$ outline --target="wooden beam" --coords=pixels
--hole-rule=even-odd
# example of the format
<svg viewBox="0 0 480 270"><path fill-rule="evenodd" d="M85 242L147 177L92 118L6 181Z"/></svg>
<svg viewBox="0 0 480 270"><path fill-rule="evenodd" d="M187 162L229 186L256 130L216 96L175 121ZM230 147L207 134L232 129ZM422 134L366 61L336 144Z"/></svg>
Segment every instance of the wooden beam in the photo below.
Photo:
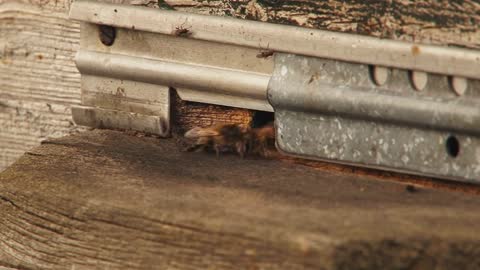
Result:
<svg viewBox="0 0 480 270"><path fill-rule="evenodd" d="M375 180L371 177L338 172L314 170L301 166L250 157L244 160L234 155L225 155L217 160L214 154L181 152L173 140L129 136L122 132L97 130L46 142L28 153L0 175L0 266L15 269L169 269L432 269L439 265L457 269L474 269L480 262L480 236L475 228L480 221L478 210L480 197Z"/></svg>

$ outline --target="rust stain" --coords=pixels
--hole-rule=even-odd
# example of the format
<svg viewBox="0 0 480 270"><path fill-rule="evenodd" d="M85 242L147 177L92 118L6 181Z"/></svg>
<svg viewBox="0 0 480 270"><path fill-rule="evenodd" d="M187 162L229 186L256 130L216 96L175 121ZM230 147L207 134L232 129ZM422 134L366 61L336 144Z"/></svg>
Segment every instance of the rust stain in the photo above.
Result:
<svg viewBox="0 0 480 270"><path fill-rule="evenodd" d="M420 49L417 45L413 45L411 49L412 54L415 56L419 55L420 53Z"/></svg>

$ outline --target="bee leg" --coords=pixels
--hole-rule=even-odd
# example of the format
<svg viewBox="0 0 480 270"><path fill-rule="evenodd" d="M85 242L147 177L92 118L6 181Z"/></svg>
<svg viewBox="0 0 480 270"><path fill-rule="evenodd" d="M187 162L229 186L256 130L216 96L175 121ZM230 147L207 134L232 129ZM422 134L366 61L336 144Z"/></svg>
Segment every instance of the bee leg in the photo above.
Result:
<svg viewBox="0 0 480 270"><path fill-rule="evenodd" d="M255 156L258 147L257 142L258 141L252 141L251 146L250 153L254 154Z"/></svg>
<svg viewBox="0 0 480 270"><path fill-rule="evenodd" d="M267 149L266 142L262 142L261 147L262 156L265 157L267 157Z"/></svg>
<svg viewBox="0 0 480 270"><path fill-rule="evenodd" d="M215 143L214 148L216 153L216 157L219 158L220 154L220 149L218 145L216 144Z"/></svg>
<svg viewBox="0 0 480 270"><path fill-rule="evenodd" d="M245 157L246 148L246 144L243 142L238 142L240 143L236 143L236 145L237 151L242 159L246 158Z"/></svg>
<svg viewBox="0 0 480 270"><path fill-rule="evenodd" d="M189 146L186 150L187 152L191 152L195 151L202 150L204 149L204 145L196 144L195 145Z"/></svg>
<svg viewBox="0 0 480 270"><path fill-rule="evenodd" d="M256 148L256 142L253 138L250 142L249 147L249 153L254 154L255 154Z"/></svg>
<svg viewBox="0 0 480 270"><path fill-rule="evenodd" d="M253 154L254 152L254 140L252 139L250 139L247 144L246 147L246 152L249 154Z"/></svg>

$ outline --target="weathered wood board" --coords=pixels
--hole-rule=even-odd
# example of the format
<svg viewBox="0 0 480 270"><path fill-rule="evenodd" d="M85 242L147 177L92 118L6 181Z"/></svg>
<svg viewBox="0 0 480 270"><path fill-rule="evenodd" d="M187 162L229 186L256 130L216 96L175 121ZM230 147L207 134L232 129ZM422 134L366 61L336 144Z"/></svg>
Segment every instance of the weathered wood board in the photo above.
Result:
<svg viewBox="0 0 480 270"><path fill-rule="evenodd" d="M71 120L70 105L80 103L80 76L74 65L74 57L79 45L79 24L68 20L66 15L70 4L69 0L0 0L0 171L10 164L26 150L36 145L45 138L62 136L78 129ZM480 3L471 0L455 1L424 0L420 1L397 0L345 1L336 0L328 1L306 0L299 1L233 0L212 1L198 0L172 0L162 1L138 0L111 0L117 3L167 8L199 13L298 25L345 32L370 35L379 37L428 43L476 48L480 48ZM209 106L204 109L195 105L184 103L177 110L176 117L180 131L193 125L209 125L221 116L223 121L247 122L251 120L251 113L244 110L222 108L215 106Z"/></svg>
<svg viewBox="0 0 480 270"><path fill-rule="evenodd" d="M60 137L76 128L71 120L70 105L80 103L80 76L74 64L74 56L79 44L79 33L78 24L68 20L65 12L68 8L68 2L60 1L33 1L33 3L16 1L0 1L0 171L10 164L26 150L37 145L40 141L49 137Z"/></svg>
<svg viewBox="0 0 480 270"><path fill-rule="evenodd" d="M172 139L140 138L116 131L101 131L95 130L51 141L29 152L0 175L0 268L19 269L297 269L480 269L480 235L478 231L480 197L422 188L408 188L402 184L379 181L371 177L317 170L273 160L261 160L250 157L244 160L234 155L226 155L219 159L213 154L180 152Z"/></svg>

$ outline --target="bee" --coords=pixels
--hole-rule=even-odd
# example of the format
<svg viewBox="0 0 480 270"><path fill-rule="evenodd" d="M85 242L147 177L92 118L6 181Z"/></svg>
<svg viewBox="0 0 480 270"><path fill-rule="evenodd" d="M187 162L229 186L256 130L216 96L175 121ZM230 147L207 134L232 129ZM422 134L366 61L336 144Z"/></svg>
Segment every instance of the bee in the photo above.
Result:
<svg viewBox="0 0 480 270"><path fill-rule="evenodd" d="M270 145L274 144L275 140L275 129L272 121L264 126L259 128L255 128L251 129L251 132L249 144L249 152L254 154L258 154L267 157L267 150Z"/></svg>
<svg viewBox="0 0 480 270"><path fill-rule="evenodd" d="M242 159L245 157L248 142L250 141L251 134L251 130L249 126L240 124L219 124L212 127L204 128L196 127L186 132L184 137L192 139L197 139L193 146L189 147L186 151L204 150L212 146L218 158L221 152L230 151L234 151L238 153Z"/></svg>

